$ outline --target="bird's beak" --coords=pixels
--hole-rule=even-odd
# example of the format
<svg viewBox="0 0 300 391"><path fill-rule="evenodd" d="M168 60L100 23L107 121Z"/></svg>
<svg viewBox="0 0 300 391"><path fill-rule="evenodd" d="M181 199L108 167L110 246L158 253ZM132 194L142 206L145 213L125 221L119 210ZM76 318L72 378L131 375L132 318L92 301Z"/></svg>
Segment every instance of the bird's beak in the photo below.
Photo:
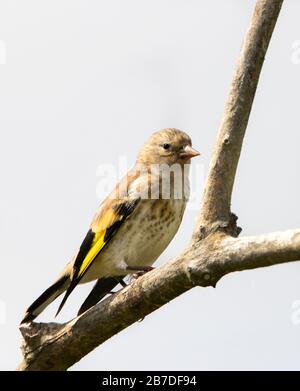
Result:
<svg viewBox="0 0 300 391"><path fill-rule="evenodd" d="M196 150L190 146L188 145L187 145L182 153L180 153L180 157L187 159L194 158L192 157L198 156L201 154Z"/></svg>

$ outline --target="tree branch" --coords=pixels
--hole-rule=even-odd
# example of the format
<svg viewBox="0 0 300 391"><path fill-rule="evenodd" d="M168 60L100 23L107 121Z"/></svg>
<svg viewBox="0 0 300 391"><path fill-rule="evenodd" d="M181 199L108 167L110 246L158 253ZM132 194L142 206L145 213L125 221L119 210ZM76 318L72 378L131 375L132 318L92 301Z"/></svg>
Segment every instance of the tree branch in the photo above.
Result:
<svg viewBox="0 0 300 391"><path fill-rule="evenodd" d="M201 209L191 243L181 255L159 268L148 273L118 293L106 299L75 319L65 324L49 323L32 323L21 326L23 341L22 349L24 358L18 370L65 370L78 361L95 348L119 332L186 291L196 286L215 286L219 279L231 272L273 265L280 263L294 261L300 258L300 230L290 231L254 237L236 238L240 231L236 224L236 217L231 213L230 208L232 190L243 139L265 55L283 0L258 0L241 52L232 83L212 157Z"/></svg>
<svg viewBox="0 0 300 391"><path fill-rule="evenodd" d="M210 164L208 176L202 201L202 205L194 233L194 238L204 237L210 232L221 227L228 227L234 236L238 235L239 231L232 222L230 208L232 191L243 140L252 106L262 66L272 33L281 8L283 0L258 0L247 32L241 50L240 57L237 63L224 111Z"/></svg>
<svg viewBox="0 0 300 391"><path fill-rule="evenodd" d="M21 325L21 331L24 337L23 350L24 359L18 370L65 370L98 346L119 332L162 306L186 291L196 286L214 286L225 275L231 272L274 265L299 259L300 251L300 230L296 230L253 237L248 237L237 239L229 237L222 233L213 235L190 248L183 255L159 268L152 271L141 277L131 285L96 305L85 313L66 324L51 323L47 324L39 323Z"/></svg>
<svg viewBox="0 0 300 391"><path fill-rule="evenodd" d="M225 247L229 248L231 252L226 260L222 259L222 263L227 271L227 273L252 269L261 267L265 267L283 263L296 261L300 259L300 229L296 230L290 230L282 232L274 232L269 234L257 236L245 237L236 239L228 237L221 243L220 250L222 253L222 249L226 254Z"/></svg>

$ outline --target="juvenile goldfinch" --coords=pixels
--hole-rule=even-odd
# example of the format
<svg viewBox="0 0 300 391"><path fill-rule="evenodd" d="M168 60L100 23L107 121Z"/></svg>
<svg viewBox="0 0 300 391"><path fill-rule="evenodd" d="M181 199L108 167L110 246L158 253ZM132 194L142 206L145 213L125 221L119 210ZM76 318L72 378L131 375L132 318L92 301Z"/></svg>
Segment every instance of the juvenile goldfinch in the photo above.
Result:
<svg viewBox="0 0 300 391"><path fill-rule="evenodd" d="M27 310L21 323L29 322L36 318L51 302L64 292L64 297L58 309L58 315L66 300L77 284L97 280L93 289L79 310L79 315L98 302L119 283L123 283L122 278L128 274L145 272L151 270L151 266L168 245L176 233L180 225L189 195L189 187L188 170L191 158L200 154L191 145L191 139L187 134L179 130L171 128L155 132L144 145L138 154L136 164L121 181L114 190L102 203L93 219L89 230L76 255L66 266L58 280L45 291Z"/></svg>

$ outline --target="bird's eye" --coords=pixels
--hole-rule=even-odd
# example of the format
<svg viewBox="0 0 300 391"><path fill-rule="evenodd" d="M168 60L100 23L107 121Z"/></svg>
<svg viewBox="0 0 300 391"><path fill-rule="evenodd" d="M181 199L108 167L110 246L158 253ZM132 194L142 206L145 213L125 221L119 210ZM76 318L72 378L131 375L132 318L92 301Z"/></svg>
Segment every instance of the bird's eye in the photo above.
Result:
<svg viewBox="0 0 300 391"><path fill-rule="evenodd" d="M164 145L163 143L163 147L166 151L167 150L170 148L170 144L166 143Z"/></svg>

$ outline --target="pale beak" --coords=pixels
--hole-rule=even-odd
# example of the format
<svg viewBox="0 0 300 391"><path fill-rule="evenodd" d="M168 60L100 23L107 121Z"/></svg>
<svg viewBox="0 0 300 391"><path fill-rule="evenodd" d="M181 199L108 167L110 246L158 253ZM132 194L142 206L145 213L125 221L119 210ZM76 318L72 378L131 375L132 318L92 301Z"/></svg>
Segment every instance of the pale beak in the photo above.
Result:
<svg viewBox="0 0 300 391"><path fill-rule="evenodd" d="M200 155L200 153L196 150L190 146L188 145L187 145L182 153L180 153L180 157L188 159L195 157Z"/></svg>

